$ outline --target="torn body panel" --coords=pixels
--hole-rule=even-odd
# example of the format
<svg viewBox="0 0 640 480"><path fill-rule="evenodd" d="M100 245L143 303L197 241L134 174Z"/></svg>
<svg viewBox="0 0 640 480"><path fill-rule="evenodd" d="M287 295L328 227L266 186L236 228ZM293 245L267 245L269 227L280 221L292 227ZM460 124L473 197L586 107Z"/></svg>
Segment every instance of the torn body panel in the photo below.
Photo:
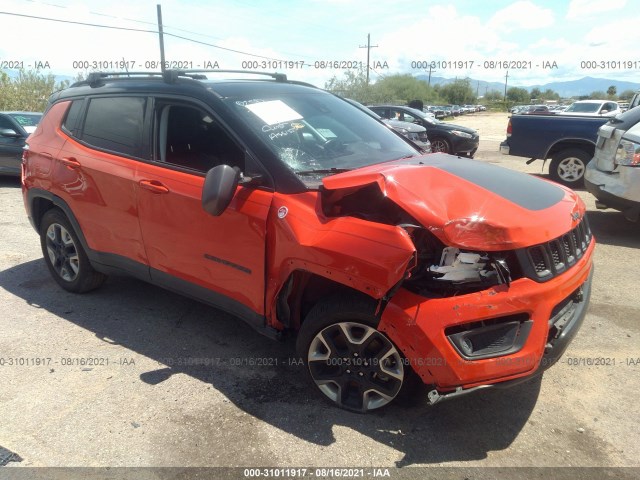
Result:
<svg viewBox="0 0 640 480"><path fill-rule="evenodd" d="M272 227L267 245L268 277L267 294L268 316L276 327L281 326L276 317L276 297L294 271L309 272L363 293L375 299L380 299L406 276L408 269L414 264L415 248L409 235L403 228L352 217L327 218L322 214L317 191L295 195L275 195L271 212L272 218L269 223Z"/></svg>

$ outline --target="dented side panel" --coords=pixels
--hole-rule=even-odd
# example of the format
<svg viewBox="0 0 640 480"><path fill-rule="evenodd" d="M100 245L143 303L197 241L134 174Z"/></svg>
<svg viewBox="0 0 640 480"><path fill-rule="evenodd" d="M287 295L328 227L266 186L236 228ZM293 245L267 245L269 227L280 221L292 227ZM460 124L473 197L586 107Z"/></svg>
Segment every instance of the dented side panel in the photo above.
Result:
<svg viewBox="0 0 640 480"><path fill-rule="evenodd" d="M310 272L355 289L377 299L381 298L396 284L403 279L407 270L414 258L415 248L406 231L400 227L371 222L352 217L325 218L321 213L318 192L310 192L297 195L275 195L268 224L271 229L268 234L267 261L268 282L266 303L271 324L277 325L275 314L275 298L288 277L296 270Z"/></svg>

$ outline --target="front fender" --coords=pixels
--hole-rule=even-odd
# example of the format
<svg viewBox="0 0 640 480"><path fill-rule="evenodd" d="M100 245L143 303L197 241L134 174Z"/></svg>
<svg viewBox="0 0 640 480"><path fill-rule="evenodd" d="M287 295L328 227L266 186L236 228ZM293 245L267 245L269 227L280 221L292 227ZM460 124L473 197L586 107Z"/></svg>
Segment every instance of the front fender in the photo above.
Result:
<svg viewBox="0 0 640 480"><path fill-rule="evenodd" d="M267 250L268 279L266 304L273 309L274 299L288 277L295 271L305 271L321 276L359 291L375 299L380 299L395 285L402 280L415 257L415 248L408 234L403 228L364 220L353 217L326 218L319 214L316 207L317 191L285 197L275 195L269 222L270 228Z"/></svg>

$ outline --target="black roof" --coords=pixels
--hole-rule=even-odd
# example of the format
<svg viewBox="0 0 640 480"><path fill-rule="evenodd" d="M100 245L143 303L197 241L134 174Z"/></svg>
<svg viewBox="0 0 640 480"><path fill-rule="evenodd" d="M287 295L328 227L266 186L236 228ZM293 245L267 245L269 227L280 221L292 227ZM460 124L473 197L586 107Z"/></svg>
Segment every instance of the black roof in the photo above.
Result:
<svg viewBox="0 0 640 480"><path fill-rule="evenodd" d="M50 99L50 103L61 99L70 98L92 94L107 93L178 93L200 97L208 91L223 97L245 94L253 86L257 92L284 93L292 93L311 88L321 91L311 84L288 80L284 74L243 71L204 71L200 73L173 71L167 71L164 75L159 72L133 72L129 73L117 72L112 73L94 72L85 80L75 83L68 88L54 93ZM259 75L271 78L225 78L211 79L206 77L206 73L233 73Z"/></svg>

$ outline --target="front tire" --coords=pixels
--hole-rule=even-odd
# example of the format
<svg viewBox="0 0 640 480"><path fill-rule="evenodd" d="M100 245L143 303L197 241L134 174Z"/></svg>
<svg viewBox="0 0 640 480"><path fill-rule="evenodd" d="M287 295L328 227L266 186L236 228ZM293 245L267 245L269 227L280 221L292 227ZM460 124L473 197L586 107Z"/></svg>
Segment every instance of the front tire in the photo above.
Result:
<svg viewBox="0 0 640 480"><path fill-rule="evenodd" d="M549 172L551 179L557 182L573 188L577 188L582 186L584 182L584 175L587 165L591 159L590 155L584 150L574 148L560 151L552 157L552 161L549 168Z"/></svg>
<svg viewBox="0 0 640 480"><path fill-rule="evenodd" d="M349 298L334 298L315 305L308 314L298 334L297 345L298 355L304 360L313 383L328 399L341 408L362 413L382 407L390 403L399 395L405 384L405 378L410 369L404 367L404 359L402 355L385 334L377 330L378 318L374 315L376 302Z"/></svg>
<svg viewBox="0 0 640 480"><path fill-rule="evenodd" d="M437 153L451 153L451 147L449 143L446 139L442 138L436 138L431 140L432 152Z"/></svg>
<svg viewBox="0 0 640 480"><path fill-rule="evenodd" d="M107 277L93 269L78 237L69 221L62 211L58 209L51 209L45 213L42 219L40 228L41 246L46 264L55 281L65 290L76 293L83 293L94 289L100 286Z"/></svg>

